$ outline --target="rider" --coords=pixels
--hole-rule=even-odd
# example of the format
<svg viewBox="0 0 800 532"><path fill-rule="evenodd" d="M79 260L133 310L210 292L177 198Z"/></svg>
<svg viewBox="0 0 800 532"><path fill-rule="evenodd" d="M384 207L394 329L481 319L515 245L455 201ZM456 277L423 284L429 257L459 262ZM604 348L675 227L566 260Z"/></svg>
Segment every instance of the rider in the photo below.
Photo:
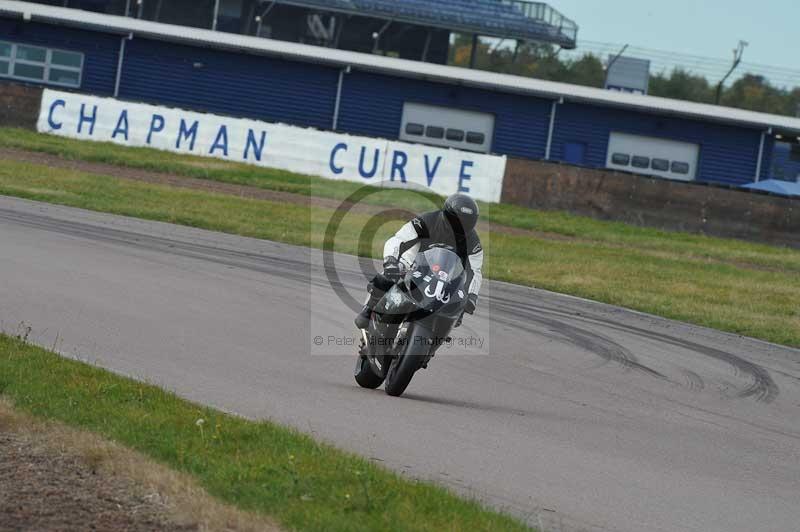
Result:
<svg viewBox="0 0 800 532"><path fill-rule="evenodd" d="M368 327L372 311L385 292L401 278L406 270L413 264L417 253L438 247L451 250L458 254L467 272L468 296L464 312L474 314L482 280L483 249L475 228L479 215L478 206L472 198L463 194L454 194L446 199L443 209L423 214L413 219L400 228L398 232L385 243L383 273L376 275L368 288L370 295L365 305L355 319L356 326L361 330ZM456 326L461 324L460 318Z"/></svg>

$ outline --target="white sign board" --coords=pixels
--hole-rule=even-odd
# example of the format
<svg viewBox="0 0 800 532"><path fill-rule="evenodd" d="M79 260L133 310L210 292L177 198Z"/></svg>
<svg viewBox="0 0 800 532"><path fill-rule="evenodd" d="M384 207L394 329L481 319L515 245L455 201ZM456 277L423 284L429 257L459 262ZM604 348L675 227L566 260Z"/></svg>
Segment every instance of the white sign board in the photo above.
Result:
<svg viewBox="0 0 800 532"><path fill-rule="evenodd" d="M609 65L607 73L605 87L607 89L630 93L647 94L649 89L650 61L648 60L622 56L617 57L609 56Z"/></svg>
<svg viewBox="0 0 800 532"><path fill-rule="evenodd" d="M212 157L336 180L343 180L378 186L388 181L397 186L419 185L444 196L461 191L481 201L496 203L500 201L506 158L502 157L385 140L353 136L286 125L232 118L46 89L43 94L37 131L78 139L109 142L130 146L147 147L180 153Z"/></svg>

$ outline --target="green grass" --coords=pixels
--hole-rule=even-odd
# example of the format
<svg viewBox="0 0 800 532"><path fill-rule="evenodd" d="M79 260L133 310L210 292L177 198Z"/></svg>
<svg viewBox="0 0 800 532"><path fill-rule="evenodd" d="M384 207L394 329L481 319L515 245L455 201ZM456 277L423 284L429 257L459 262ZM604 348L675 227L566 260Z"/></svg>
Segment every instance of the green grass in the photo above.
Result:
<svg viewBox="0 0 800 532"><path fill-rule="evenodd" d="M545 288L800 348L800 251L740 241L643 228L619 223L604 222L557 212L542 212L505 205L484 205L485 218L508 227L537 231L529 234L515 234L501 228L488 239L486 274L492 278ZM5 194L303 245L320 246L325 227L333 211L325 208L247 199L192 190L157 186L37 165L5 161L0 164L0 193ZM126 148L108 144L74 141L17 130L0 129L0 145L45 151L71 158L104 162L317 196L343 198L358 188L354 185L294 175L289 173L150 150ZM335 248L341 252L378 257L384 239L397 224L382 225L373 241L359 245L358 237L370 216L353 213L344 220ZM371 200L415 210L430 201L401 191L386 191Z"/></svg>
<svg viewBox="0 0 800 532"><path fill-rule="evenodd" d="M68 159L123 166L144 170L167 173L298 194L308 196L321 196L338 199L343 199L359 188L359 184L340 182L296 174L285 171L189 155L183 155L147 148L122 147L111 143L82 141L41 134L22 129L0 128L0 146L40 152L63 157Z"/></svg>
<svg viewBox="0 0 800 532"><path fill-rule="evenodd" d="M800 272L800 252L780 247L686 233L663 231L620 223L595 220L562 212L538 211L510 205L482 205L485 220L515 228L533 230L542 233L625 248L632 247L654 253L665 253L674 257L731 263L736 265L782 269ZM118 165L133 168L256 187L265 189L342 200L360 188L359 184L334 181L276 170L194 156L176 154L152 149L123 147L110 143L90 142L45 135L21 129L0 128L0 146L42 152L70 159ZM384 191L367 199L372 204L400 205L410 210L430 209L432 195L422 198L396 191Z"/></svg>
<svg viewBox="0 0 800 532"><path fill-rule="evenodd" d="M272 516L287 529L337 531L372 530L414 530L438 532L444 530L528 530L520 522L463 499L433 485L404 479L366 460L319 443L304 434L267 422L254 422L191 403L156 387L121 377L98 368L67 359L25 343L22 339L0 335L0 394L10 399L18 411L88 430L136 450L164 464L193 476L211 495L243 509Z"/></svg>

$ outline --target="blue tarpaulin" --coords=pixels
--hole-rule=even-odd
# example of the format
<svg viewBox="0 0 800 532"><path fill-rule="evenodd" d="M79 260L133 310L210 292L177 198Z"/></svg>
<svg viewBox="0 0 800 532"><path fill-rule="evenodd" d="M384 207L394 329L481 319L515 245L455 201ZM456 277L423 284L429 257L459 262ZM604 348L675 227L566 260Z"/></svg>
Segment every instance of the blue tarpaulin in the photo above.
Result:
<svg viewBox="0 0 800 532"><path fill-rule="evenodd" d="M800 197L800 183L772 179L746 185L743 185L744 188L769 192L783 195Z"/></svg>

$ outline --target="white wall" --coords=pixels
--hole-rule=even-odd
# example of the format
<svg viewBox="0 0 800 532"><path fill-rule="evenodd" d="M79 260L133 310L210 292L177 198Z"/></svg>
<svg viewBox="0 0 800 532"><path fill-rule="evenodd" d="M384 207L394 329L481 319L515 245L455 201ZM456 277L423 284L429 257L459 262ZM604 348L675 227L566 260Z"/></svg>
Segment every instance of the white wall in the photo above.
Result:
<svg viewBox="0 0 800 532"><path fill-rule="evenodd" d="M506 161L503 157L334 133L245 119L239 119L46 89L43 94L37 129L41 132L79 139L110 142L123 145L146 147L181 153L212 157L331 179L381 186L390 181L399 186L419 185L443 195L464 192L479 200L496 203L500 200Z"/></svg>

